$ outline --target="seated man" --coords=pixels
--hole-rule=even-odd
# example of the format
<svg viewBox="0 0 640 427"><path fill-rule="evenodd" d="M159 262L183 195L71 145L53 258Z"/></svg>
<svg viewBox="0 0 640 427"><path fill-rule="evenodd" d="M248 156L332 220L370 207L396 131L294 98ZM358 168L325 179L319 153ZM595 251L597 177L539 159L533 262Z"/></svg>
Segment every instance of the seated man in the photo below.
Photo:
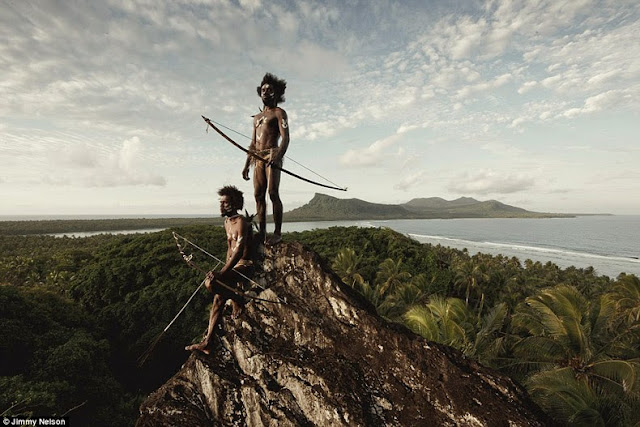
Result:
<svg viewBox="0 0 640 427"><path fill-rule="evenodd" d="M232 316L236 318L241 314L244 304L244 300L241 295L231 290L232 288L242 293L242 287L247 281L253 267L250 255L251 224L238 212L243 206L243 193L233 186L226 186L217 191L220 198L220 211L225 220L224 225L227 237L227 252L225 265L217 272L209 271L205 280L205 286L213 295L213 302L210 313L209 324L206 335L200 343L185 347L186 350L199 350L209 355L211 340L221 313L227 300L231 300L233 308Z"/></svg>

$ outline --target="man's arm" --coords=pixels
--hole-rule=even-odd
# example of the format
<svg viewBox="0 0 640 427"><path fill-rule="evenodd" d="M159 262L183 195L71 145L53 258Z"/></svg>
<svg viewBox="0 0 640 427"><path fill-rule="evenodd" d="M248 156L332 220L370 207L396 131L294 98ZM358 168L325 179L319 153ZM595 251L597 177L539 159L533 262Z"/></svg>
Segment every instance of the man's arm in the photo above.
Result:
<svg viewBox="0 0 640 427"><path fill-rule="evenodd" d="M244 180L248 180L250 179L249 174L251 159L252 159L251 155L247 154L247 156L244 167L242 172L242 176ZM251 142L249 146L248 150L252 152L255 151L256 139L256 134L255 117L253 123L253 128Z"/></svg>
<svg viewBox="0 0 640 427"><path fill-rule="evenodd" d="M288 120L286 112L283 109L279 108L276 111L276 116L278 120L278 124L281 140L281 142L274 156L272 162L277 163L281 161L284 156L288 148L289 144L289 131Z"/></svg>

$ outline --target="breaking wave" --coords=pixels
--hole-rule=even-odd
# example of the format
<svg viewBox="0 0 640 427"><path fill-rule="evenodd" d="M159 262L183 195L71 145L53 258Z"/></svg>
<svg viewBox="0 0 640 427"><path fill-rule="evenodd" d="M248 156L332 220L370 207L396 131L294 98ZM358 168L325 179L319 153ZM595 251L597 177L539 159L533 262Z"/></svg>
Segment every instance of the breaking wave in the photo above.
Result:
<svg viewBox="0 0 640 427"><path fill-rule="evenodd" d="M495 255L514 256L522 261L528 258L543 262L550 261L562 267L576 266L581 267L590 266L593 261L597 264L596 268L600 273L615 276L621 272L640 274L640 259L633 256L627 256L600 254L563 249L507 243L483 241L474 241L435 235L429 235L414 233L407 233L410 237L422 243L438 244L459 249L465 248L471 253L481 252Z"/></svg>

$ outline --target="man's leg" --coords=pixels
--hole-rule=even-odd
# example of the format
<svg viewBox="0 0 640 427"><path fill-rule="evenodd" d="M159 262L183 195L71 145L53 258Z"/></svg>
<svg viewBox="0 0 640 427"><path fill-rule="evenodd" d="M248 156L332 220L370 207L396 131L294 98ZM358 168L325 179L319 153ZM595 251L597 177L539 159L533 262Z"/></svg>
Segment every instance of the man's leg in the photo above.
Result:
<svg viewBox="0 0 640 427"><path fill-rule="evenodd" d="M244 286L248 281L247 277L252 276L252 268L243 264L239 264L234 269L234 280L236 284L235 289L241 292L244 290ZM233 311L232 312L232 318L236 319L241 315L244 308L245 303L245 299L239 295L235 294L230 296Z"/></svg>
<svg viewBox="0 0 640 427"><path fill-rule="evenodd" d="M271 167L267 167L268 183L268 188L269 196L273 206L274 232L273 238L269 240L271 244L275 244L281 241L281 232L283 216L283 205L279 196L279 187L281 172L280 170Z"/></svg>
<svg viewBox="0 0 640 427"><path fill-rule="evenodd" d="M191 345L184 348L189 351L196 350L201 351L206 354L210 354L210 350L209 348L213 334L223 307L225 301L219 294L215 294L210 312L209 324L206 336L200 343Z"/></svg>
<svg viewBox="0 0 640 427"><path fill-rule="evenodd" d="M258 162L254 167L254 195L256 203L256 214L258 218L259 230L257 238L262 242L266 236L266 202L267 180L265 166L263 162Z"/></svg>

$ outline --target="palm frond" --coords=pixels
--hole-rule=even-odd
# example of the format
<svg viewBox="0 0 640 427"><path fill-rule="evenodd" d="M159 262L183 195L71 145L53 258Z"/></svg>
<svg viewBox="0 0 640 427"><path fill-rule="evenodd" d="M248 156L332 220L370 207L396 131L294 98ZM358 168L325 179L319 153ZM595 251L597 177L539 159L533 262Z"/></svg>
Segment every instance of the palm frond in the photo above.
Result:
<svg viewBox="0 0 640 427"><path fill-rule="evenodd" d="M590 370L592 371L592 375L610 382L614 383L620 387L626 392L632 391L637 382L639 370L639 364L623 360L604 360L590 365Z"/></svg>
<svg viewBox="0 0 640 427"><path fill-rule="evenodd" d="M547 412L564 424L569 424L573 418L588 419L592 425L604 425L604 421L599 412L590 412L596 406L597 396L587 383L577 380L569 368L542 371L531 376L525 383L527 389L536 402Z"/></svg>
<svg viewBox="0 0 640 427"><path fill-rule="evenodd" d="M559 364L568 359L567 349L556 341L550 338L537 336L527 337L520 340L513 345L512 350L515 356L523 360Z"/></svg>

